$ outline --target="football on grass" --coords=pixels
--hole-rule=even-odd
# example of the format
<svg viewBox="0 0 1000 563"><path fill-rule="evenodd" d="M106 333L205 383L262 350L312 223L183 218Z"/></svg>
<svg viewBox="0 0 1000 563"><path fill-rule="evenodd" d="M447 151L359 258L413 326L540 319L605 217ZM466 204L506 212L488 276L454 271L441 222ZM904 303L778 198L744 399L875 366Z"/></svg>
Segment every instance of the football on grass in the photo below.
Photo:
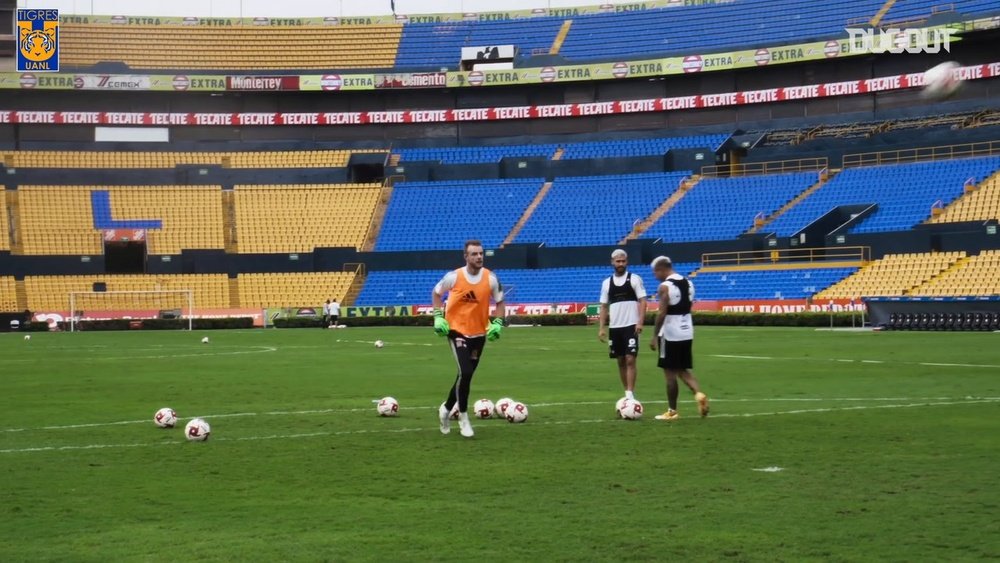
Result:
<svg viewBox="0 0 1000 563"><path fill-rule="evenodd" d="M622 404L619 410L620 415L623 419L630 420L638 420L642 418L643 412L643 407L641 403L633 399L626 399Z"/></svg>
<svg viewBox="0 0 1000 563"><path fill-rule="evenodd" d="M615 414L618 419L622 417L621 411L624 406L627 399L626 397L622 397L616 402L615 407Z"/></svg>
<svg viewBox="0 0 1000 563"><path fill-rule="evenodd" d="M154 416L154 422L158 428L172 428L176 425L177 417L176 412L172 409L168 407L164 407L157 411Z"/></svg>
<svg viewBox="0 0 1000 563"><path fill-rule="evenodd" d="M200 418L195 418L187 423L185 430L185 437L190 441L205 441L208 439L211 432L211 428L207 422Z"/></svg>
<svg viewBox="0 0 1000 563"><path fill-rule="evenodd" d="M502 418L506 416L506 412L510 405L514 403L513 399L505 397L498 400L495 404L495 412L498 417Z"/></svg>
<svg viewBox="0 0 1000 563"><path fill-rule="evenodd" d="M487 419L492 417L495 407L492 401L484 398L475 402L473 409L477 418L483 419Z"/></svg>
<svg viewBox="0 0 1000 563"><path fill-rule="evenodd" d="M528 416L528 409L523 403L517 402L513 402L506 410L506 417L509 423L522 423L526 421Z"/></svg>
<svg viewBox="0 0 1000 563"><path fill-rule="evenodd" d="M397 416L399 408L397 400L392 397L383 397L377 404L377 411L380 416L389 417Z"/></svg>

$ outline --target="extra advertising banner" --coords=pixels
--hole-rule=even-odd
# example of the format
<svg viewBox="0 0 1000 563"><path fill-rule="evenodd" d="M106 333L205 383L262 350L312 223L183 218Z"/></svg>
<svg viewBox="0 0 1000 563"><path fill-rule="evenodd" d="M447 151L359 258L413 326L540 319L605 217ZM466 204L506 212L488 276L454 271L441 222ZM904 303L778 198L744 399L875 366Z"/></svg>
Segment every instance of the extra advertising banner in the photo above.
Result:
<svg viewBox="0 0 1000 563"><path fill-rule="evenodd" d="M260 309L244 308L203 308L195 310L194 319L239 318L252 318L256 327L264 326L264 315ZM131 319L135 320L156 319L159 315L160 310L116 310L114 311L83 311L81 316L77 317L77 322L104 320ZM54 329L58 323L69 320L70 315L68 311L59 311L55 312L39 312L33 314L33 322L46 322Z"/></svg>
<svg viewBox="0 0 1000 563"><path fill-rule="evenodd" d="M30 73L0 73L0 88L14 89L65 90L107 90L130 91L226 91L228 77L215 75L121 75L76 73L38 74Z"/></svg>
<svg viewBox="0 0 1000 563"><path fill-rule="evenodd" d="M728 3L733 0L645 0L614 5L606 3L595 5L567 8L545 8L482 12L419 14L409 15L404 14L342 17L311 17L289 18L247 17L219 18L203 17L137 16L109 15L61 15L60 20L62 24L111 24L127 26L145 26L178 25L217 27L246 26L314 26L359 25L380 25L412 23L436 23L470 21L497 21L546 16L569 17L593 14L637 11L662 8Z"/></svg>
<svg viewBox="0 0 1000 563"><path fill-rule="evenodd" d="M518 120L658 112L747 105L896 91L924 86L924 74L920 72L901 75L837 82L756 90L661 98L585 103L462 109L293 113L287 112L253 113L169 113L0 110L0 123L127 125L137 126L190 125L202 126L279 125L314 125L325 126L348 125L433 123ZM1000 61L985 64L960 67L956 71L961 80L974 80L1000 77Z"/></svg>

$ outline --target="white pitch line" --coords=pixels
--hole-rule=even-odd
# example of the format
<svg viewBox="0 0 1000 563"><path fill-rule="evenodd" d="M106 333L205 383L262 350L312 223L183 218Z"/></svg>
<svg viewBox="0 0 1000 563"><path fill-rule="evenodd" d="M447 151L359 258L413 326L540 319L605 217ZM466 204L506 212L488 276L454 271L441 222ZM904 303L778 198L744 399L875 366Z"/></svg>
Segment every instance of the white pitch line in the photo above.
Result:
<svg viewBox="0 0 1000 563"><path fill-rule="evenodd" d="M711 416L710 418L735 418L822 413L845 411L945 406L965 404L983 404L1000 402L1000 397L983 400L977 400L881 405L862 405L817 409L803 409L762 413L725 413ZM368 429L290 434L240 437L234 438L217 438L212 441L252 441L282 439L294 439L318 437L369 434L383 434L436 431L438 427L428 427L424 428L378 429ZM165 442L131 443L123 444L99 444L17 448L0 450L0 454L32 453L89 450L94 449L129 448L148 447L187 443L179 441ZM541 421L528 426L591 424L618 422L614 419L584 419L580 420Z"/></svg>
<svg viewBox="0 0 1000 563"><path fill-rule="evenodd" d="M760 403L783 402L878 402L901 401L1000 401L1000 397L976 397L968 396L963 398L943 397L800 397L778 398L742 398L738 399L712 398L712 403ZM206 414L190 417L181 417L182 421L197 418L211 419L226 418L236 418L260 416L291 416L321 414L347 414L371 411L371 407L365 408L336 408L232 413ZM66 430L125 425L145 424L150 423L151 419L132 420L73 424L0 429L2 433L56 430ZM609 400L596 401L555 402L527 403L530 408L549 407L609 405ZM408 406L405 410L438 410L439 404L430 406ZM642 401L646 404L663 404L667 402L663 400ZM693 400L687 399L681 403L693 403Z"/></svg>
<svg viewBox="0 0 1000 563"><path fill-rule="evenodd" d="M269 346L254 346L239 350L226 352L225 351L217 352L213 351L207 352L183 354L172 354L116 356L104 356L96 355L87 357L87 361L125 360L148 359L167 359L197 357L205 357L238 355L268 353L278 351L278 348ZM10 359L0 358L0 362L7 363L37 362L43 360L43 358L16 358ZM66 360L79 361L79 358L57 357L45 356L44 361L54 361Z"/></svg>
<svg viewBox="0 0 1000 563"><path fill-rule="evenodd" d="M916 362L885 360L851 359L804 357L781 357L763 356L743 355L711 354L710 357L729 359L763 360L780 361L807 361L848 363L912 365L935 367L960 367L969 368L1000 369L1000 364L945 363L939 362Z"/></svg>

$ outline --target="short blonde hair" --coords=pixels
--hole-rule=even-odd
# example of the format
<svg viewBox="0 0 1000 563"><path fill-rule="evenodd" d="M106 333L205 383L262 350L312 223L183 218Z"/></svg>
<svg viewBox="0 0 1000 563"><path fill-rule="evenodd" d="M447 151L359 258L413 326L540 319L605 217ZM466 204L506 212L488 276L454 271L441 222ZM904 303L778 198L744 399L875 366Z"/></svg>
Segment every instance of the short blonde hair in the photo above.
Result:
<svg viewBox="0 0 1000 563"><path fill-rule="evenodd" d="M627 259L628 257L627 253L625 250L621 249L617 249L612 252L611 256L612 260L618 259L619 257Z"/></svg>

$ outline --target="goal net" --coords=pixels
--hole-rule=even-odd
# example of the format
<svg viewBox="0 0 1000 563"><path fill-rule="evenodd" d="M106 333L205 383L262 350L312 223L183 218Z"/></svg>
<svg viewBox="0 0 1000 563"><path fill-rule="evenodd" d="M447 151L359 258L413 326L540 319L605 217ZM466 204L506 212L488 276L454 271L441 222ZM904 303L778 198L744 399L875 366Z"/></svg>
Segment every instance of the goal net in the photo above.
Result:
<svg viewBox="0 0 1000 563"><path fill-rule="evenodd" d="M147 291L69 292L69 324L71 332L77 330L78 323L85 320L171 318L186 320L185 327L188 331L193 329L194 304L193 290L151 290Z"/></svg>

